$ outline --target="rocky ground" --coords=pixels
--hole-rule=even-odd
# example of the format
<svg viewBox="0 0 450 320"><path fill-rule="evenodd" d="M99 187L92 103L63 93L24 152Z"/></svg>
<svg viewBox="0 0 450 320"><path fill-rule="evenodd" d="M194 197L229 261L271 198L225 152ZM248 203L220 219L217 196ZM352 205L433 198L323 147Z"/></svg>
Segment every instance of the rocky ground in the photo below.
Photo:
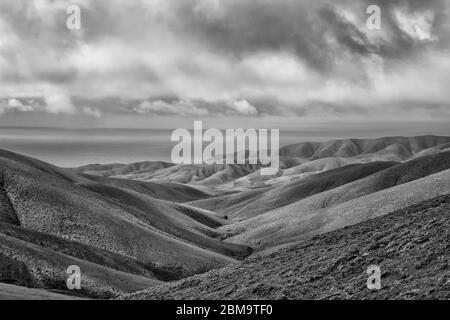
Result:
<svg viewBox="0 0 450 320"><path fill-rule="evenodd" d="M175 282L155 287L137 293L121 296L126 299L450 299L449 243L450 217L450 194L425 201L390 214L335 231L317 236L308 241L255 256L244 261ZM369 290L366 285L368 276L366 270L369 265L379 265L382 273L380 290Z"/></svg>

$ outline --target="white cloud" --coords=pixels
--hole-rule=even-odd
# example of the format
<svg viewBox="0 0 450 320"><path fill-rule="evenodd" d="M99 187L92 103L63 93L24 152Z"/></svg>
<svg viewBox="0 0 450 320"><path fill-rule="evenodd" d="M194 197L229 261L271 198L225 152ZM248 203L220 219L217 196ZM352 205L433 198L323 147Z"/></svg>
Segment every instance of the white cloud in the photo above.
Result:
<svg viewBox="0 0 450 320"><path fill-rule="evenodd" d="M185 101L178 101L174 103L168 103L164 101L160 100L156 100L151 102L147 101L142 102L136 107L133 110L138 113L148 113L165 114L169 114L185 116L189 115L192 116L204 116L208 114L208 110L206 108L196 107L193 103Z"/></svg>
<svg viewBox="0 0 450 320"><path fill-rule="evenodd" d="M65 113L71 114L75 112L76 109L72 103L71 97L67 94L62 92L50 92L45 95L45 110L50 113L56 114Z"/></svg>
<svg viewBox="0 0 450 320"><path fill-rule="evenodd" d="M84 114L89 115L94 117L99 118L101 117L101 113L98 109L86 106L83 106L81 109L81 110Z"/></svg>
<svg viewBox="0 0 450 320"><path fill-rule="evenodd" d="M19 100L15 98L10 98L2 102L0 102L0 114L10 111L26 112L30 112L35 110L35 105L29 104L25 104Z"/></svg>
<svg viewBox="0 0 450 320"><path fill-rule="evenodd" d="M25 105L19 100L14 98L10 98L12 99L9 99L7 104L10 109L13 109L24 112L33 111L34 109L34 107L30 105Z"/></svg>
<svg viewBox="0 0 450 320"><path fill-rule="evenodd" d="M426 11L420 14L409 14L403 10L398 9L394 11L399 27L407 34L411 37L417 40L422 41L434 41L438 39L432 34L432 27L434 20L434 13L430 11Z"/></svg>
<svg viewBox="0 0 450 320"><path fill-rule="evenodd" d="M246 100L236 100L238 101L234 101L231 105L231 108L243 115L257 115L258 113L257 109Z"/></svg>

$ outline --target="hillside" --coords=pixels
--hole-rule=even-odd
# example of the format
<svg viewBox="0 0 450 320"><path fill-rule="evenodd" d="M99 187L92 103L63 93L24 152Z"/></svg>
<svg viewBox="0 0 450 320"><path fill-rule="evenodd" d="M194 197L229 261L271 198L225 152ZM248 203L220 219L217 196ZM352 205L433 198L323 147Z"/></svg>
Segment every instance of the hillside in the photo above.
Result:
<svg viewBox="0 0 450 320"><path fill-rule="evenodd" d="M73 169L77 172L106 177L114 176L118 176L130 174L137 174L143 171L148 172L155 171L163 168L167 168L173 166L173 164L160 161L145 161L128 164L90 164L75 168Z"/></svg>
<svg viewBox="0 0 450 320"><path fill-rule="evenodd" d="M450 227L450 195L446 194L349 227L317 236L310 240L248 259L242 263L229 265L221 269L214 270L169 284L156 287L121 297L127 299L295 299L450 299L450 291L448 277L448 231ZM369 265L377 265L382 269L381 290L369 290L366 286L367 277L366 270Z"/></svg>
<svg viewBox="0 0 450 320"><path fill-rule="evenodd" d="M172 183L158 183L116 178L107 178L93 175L81 174L84 177L90 180L78 184L85 187L99 184L121 189L127 191L137 192L157 199L170 201L180 203L198 200L208 198L220 194L224 194L214 190L210 190L206 188L201 189L182 184Z"/></svg>
<svg viewBox="0 0 450 320"><path fill-rule="evenodd" d="M214 183L220 183L227 182L255 171L260 166L256 165L238 165L232 164L230 165L224 164L202 165L180 164L168 168L150 172L143 172L135 174L124 175L118 177L136 180L151 181L162 183L172 182L179 183L195 183L210 178L210 182L206 185L214 184L213 178L220 179Z"/></svg>
<svg viewBox="0 0 450 320"><path fill-rule="evenodd" d="M71 264L83 265L89 284L86 294L92 296L110 296L112 292L136 290L137 286L149 286L159 283L160 279L164 281L180 278L233 262L250 254L252 250L245 246L226 243L219 240L221 231L214 229L227 221L215 213L170 201L157 199L180 195L178 201L210 196L200 191L185 186L166 184L159 188L156 184L81 175L69 169L61 169L34 159L2 150L0 157L0 252L2 259L12 259L21 263L12 267L13 272L7 271L8 277L14 279L15 272L25 269L30 273L30 281L39 287L51 288L64 286L65 268Z"/></svg>
<svg viewBox="0 0 450 320"><path fill-rule="evenodd" d="M386 227L393 221L406 230L408 218L404 223L390 217L411 213L411 234L404 232L401 246L415 249L397 253L392 264L394 270L403 258L413 262L415 253L423 255L422 248L413 247L420 230L415 216L432 212L439 215L448 208L450 189L450 138L430 136L409 138L354 139L315 143L301 143L285 149L279 172L272 176L260 176L260 165L175 165L150 161L130 164L90 165L74 169L57 167L36 159L0 149L0 286L13 296L44 297L51 299L77 298L65 288L66 270L69 265L79 265L82 271L82 290L76 292L78 297L93 298L139 297L158 298L196 297L204 289L206 298L297 298L367 298L356 286L358 279L353 259L349 259L349 265L334 266L347 256L346 245L371 252L383 242L378 238L373 242L365 236L369 227L374 228L374 221L379 221L375 235L389 233L389 240L398 229ZM324 286L324 281L343 268L349 268L343 275L349 286L336 292ZM405 284L405 292L392 290L382 297L408 298L416 289ZM435 263L440 263L442 238L432 242L426 250L436 252ZM413 280L434 288L420 271ZM439 282L438 271L427 265L433 283ZM430 221L432 228L438 227L436 237L441 237L441 226ZM308 278L294 277L296 270L304 271ZM360 251L360 259L369 259L367 252ZM441 288L435 286L437 297L442 297ZM355 239L349 239L345 230L350 230ZM279 277L285 280L280 285L276 284ZM333 270L317 274L323 268ZM211 288L218 281L217 291ZM443 217L438 223L448 223ZM277 286L286 286L286 292ZM293 294L289 288L299 290Z"/></svg>
<svg viewBox="0 0 450 320"><path fill-rule="evenodd" d="M8 284L0 283L0 300L74 300L74 299L78 300L83 298L73 296L65 295L53 292L46 290L29 288L25 287L17 286Z"/></svg>
<svg viewBox="0 0 450 320"><path fill-rule="evenodd" d="M389 188L337 204L328 207L316 199L306 199L297 203L270 211L251 219L225 227L226 231L234 235L226 241L248 244L257 249L261 249L295 241L308 239L315 235L334 230L372 218L406 206L444 194L448 193L450 189L450 170L447 170L407 183Z"/></svg>
<svg viewBox="0 0 450 320"><path fill-rule="evenodd" d="M375 163L349 165L344 167L322 172L286 183L267 189L253 190L220 197L190 202L191 205L210 210L214 210L220 213L226 213L230 216L240 220L253 217L270 210L289 204L317 193L325 191L362 178L384 169L397 164L392 162L373 162Z"/></svg>
<svg viewBox="0 0 450 320"><path fill-rule="evenodd" d="M51 248L59 240L49 242L44 245L39 244L40 237L38 236L29 241L25 241L18 237L9 236L2 232L0 236L0 243L1 281L38 288L45 288L63 290L67 291L66 284L67 275L66 270L69 265L78 265L82 271L83 281L82 289L78 294L93 297L111 298L120 292L129 292L164 283L148 276L138 275L122 271L89 261L92 259L89 251L85 250L86 259L80 259L63 251L64 246L58 247L61 251ZM108 259L108 254L103 254L104 259ZM116 264L113 259L110 264Z"/></svg>

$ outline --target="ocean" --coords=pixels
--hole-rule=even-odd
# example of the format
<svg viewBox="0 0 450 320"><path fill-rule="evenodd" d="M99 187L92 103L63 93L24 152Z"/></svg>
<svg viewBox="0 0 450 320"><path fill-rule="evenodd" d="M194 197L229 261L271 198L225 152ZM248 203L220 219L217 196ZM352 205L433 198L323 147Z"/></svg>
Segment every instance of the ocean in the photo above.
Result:
<svg viewBox="0 0 450 320"><path fill-rule="evenodd" d="M36 158L61 167L76 167L87 164L98 163L128 163L142 161L165 161L170 162L170 156L172 148L177 142L170 141L172 130L166 129L108 129L104 128L86 129L44 128L16 127L0 127L0 148ZM280 145L298 142L298 137L296 133L280 132Z"/></svg>
<svg viewBox="0 0 450 320"><path fill-rule="evenodd" d="M135 129L91 128L87 129L31 127L0 127L0 148L8 150L39 159L61 167L76 167L87 164L98 163L129 163L141 161L165 161L170 162L170 156L172 148L177 142L169 141L173 129ZM448 126L444 124L436 127L425 125L414 125L410 124L408 128L397 126L398 129L387 128L375 129L363 124L357 127L345 126L335 126L325 125L312 127L301 130L280 129L280 146L306 141L321 141L345 138L372 138L393 135L405 135L433 134L449 135Z"/></svg>
<svg viewBox="0 0 450 320"><path fill-rule="evenodd" d="M99 129L74 129L52 128L0 128L0 148L26 155L63 167L75 167L86 164L95 163L127 163L148 160L158 160L169 161L171 146L170 138L171 130Z"/></svg>

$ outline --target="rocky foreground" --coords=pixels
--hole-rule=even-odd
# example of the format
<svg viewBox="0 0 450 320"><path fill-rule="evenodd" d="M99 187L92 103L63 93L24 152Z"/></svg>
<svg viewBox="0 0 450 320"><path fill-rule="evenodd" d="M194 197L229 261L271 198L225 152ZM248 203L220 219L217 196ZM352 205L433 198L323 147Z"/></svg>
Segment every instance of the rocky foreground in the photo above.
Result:
<svg viewBox="0 0 450 320"><path fill-rule="evenodd" d="M256 256L244 261L165 285L154 287L132 294L121 296L126 299L450 299L449 243L450 217L450 195L444 195L365 222L315 237L311 240ZM368 276L366 270L369 265L379 265L382 273L380 290L369 290L366 285Z"/></svg>

